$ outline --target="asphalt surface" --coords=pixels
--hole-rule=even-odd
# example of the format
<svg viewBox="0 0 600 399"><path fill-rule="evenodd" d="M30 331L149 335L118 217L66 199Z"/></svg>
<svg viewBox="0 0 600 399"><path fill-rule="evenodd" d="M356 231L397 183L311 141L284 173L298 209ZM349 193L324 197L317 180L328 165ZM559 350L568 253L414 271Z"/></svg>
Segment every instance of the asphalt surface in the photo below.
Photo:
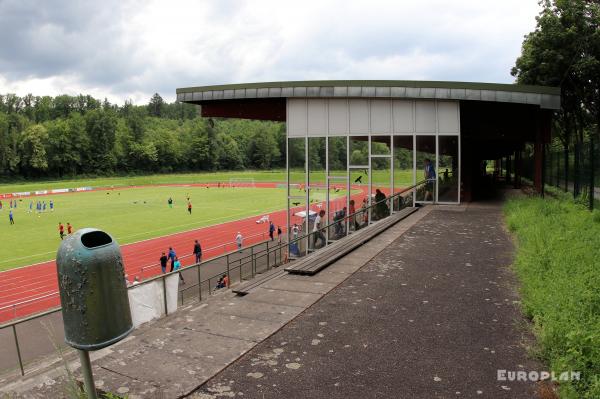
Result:
<svg viewBox="0 0 600 399"><path fill-rule="evenodd" d="M526 322L520 313L515 279L510 269L514 247L503 226L500 206L466 206L433 211L341 284L285 326L207 382L194 394L195 398L243 397L254 398L534 398L535 383L498 381L498 370L520 371L543 370L526 352L531 338L526 332Z"/></svg>

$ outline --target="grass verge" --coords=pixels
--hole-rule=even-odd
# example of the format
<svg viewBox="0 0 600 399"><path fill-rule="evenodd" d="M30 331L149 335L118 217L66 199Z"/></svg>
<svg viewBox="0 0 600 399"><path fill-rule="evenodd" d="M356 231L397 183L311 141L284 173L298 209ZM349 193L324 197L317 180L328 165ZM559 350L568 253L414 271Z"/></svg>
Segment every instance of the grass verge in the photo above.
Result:
<svg viewBox="0 0 600 399"><path fill-rule="evenodd" d="M534 331L538 341L538 354L553 372L581 372L579 381L560 382L560 395L564 398L600 398L600 211L591 213L583 206L564 196L559 198L516 198L506 202L505 213L508 227L516 236L518 249L514 267L520 280L523 311L533 321Z"/></svg>

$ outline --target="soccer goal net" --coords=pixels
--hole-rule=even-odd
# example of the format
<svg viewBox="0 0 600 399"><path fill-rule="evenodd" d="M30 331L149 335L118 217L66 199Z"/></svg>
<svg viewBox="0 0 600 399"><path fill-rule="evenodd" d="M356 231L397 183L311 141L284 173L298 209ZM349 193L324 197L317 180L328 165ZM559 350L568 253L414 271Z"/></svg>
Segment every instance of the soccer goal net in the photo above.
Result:
<svg viewBox="0 0 600 399"><path fill-rule="evenodd" d="M253 178L230 178L229 181L229 187L233 188L236 187L256 188L255 179Z"/></svg>

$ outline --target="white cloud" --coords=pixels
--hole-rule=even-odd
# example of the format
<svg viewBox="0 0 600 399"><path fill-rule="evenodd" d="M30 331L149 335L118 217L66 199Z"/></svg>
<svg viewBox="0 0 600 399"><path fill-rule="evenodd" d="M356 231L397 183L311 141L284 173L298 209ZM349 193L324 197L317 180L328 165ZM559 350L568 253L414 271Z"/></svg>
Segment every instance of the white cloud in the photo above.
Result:
<svg viewBox="0 0 600 399"><path fill-rule="evenodd" d="M72 1L39 3L29 0L0 0L0 92L43 95L87 93L119 103L128 98L144 104L155 91L172 101L176 87L256 81L323 79L366 79L447 80L511 82L510 69L519 53L523 36L534 28L539 7L536 0L494 0L352 1L331 0L294 2L269 0L239 1L132 1L112 0L75 6Z"/></svg>

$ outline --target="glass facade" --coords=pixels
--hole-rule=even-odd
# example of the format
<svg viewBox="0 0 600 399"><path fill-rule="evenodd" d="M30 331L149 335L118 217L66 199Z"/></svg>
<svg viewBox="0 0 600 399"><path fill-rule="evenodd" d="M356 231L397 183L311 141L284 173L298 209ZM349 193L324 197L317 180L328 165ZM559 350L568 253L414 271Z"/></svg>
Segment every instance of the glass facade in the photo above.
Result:
<svg viewBox="0 0 600 399"><path fill-rule="evenodd" d="M310 99L288 100L288 196L290 226L297 225L302 234L316 231L314 225L317 215L321 214L322 225L332 224L316 237L299 246L301 250L310 252L387 216L407 205L412 206L418 203L442 203L455 204L460 202L460 128L458 103L443 101L332 99L325 101Z"/></svg>

